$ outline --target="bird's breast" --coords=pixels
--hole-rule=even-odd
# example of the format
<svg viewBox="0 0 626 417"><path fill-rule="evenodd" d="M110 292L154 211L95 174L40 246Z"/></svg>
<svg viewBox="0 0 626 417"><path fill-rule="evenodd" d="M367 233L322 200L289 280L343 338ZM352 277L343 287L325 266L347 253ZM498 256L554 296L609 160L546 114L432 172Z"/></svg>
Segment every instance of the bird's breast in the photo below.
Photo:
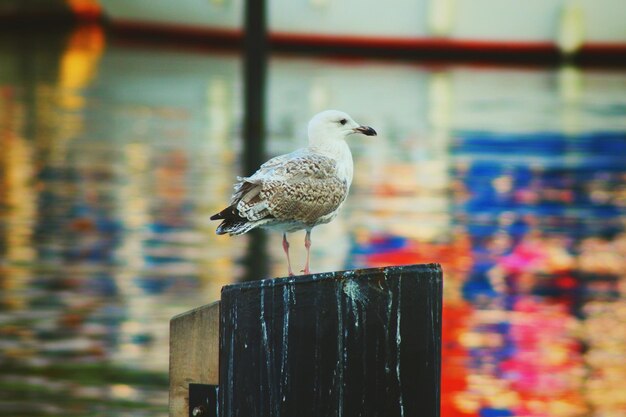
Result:
<svg viewBox="0 0 626 417"><path fill-rule="evenodd" d="M322 146L316 148L315 151L336 161L335 169L337 177L342 181L345 181L349 189L353 178L353 159L348 144L343 140L328 143L326 143Z"/></svg>
<svg viewBox="0 0 626 417"><path fill-rule="evenodd" d="M346 183L349 190L353 177L353 161L350 155L350 158L342 161L338 161L337 166L337 174L338 178Z"/></svg>

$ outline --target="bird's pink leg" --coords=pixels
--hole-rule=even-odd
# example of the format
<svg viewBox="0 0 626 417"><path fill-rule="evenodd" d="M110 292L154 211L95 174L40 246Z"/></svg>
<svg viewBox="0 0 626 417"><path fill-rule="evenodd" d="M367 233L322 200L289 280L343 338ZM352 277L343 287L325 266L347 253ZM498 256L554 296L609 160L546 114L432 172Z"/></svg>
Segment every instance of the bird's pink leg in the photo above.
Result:
<svg viewBox="0 0 626 417"><path fill-rule="evenodd" d="M309 266L310 260L310 254L311 240L310 238L311 230L307 230L306 232L305 239L306 257L306 261L305 265L304 270L303 269L304 274L310 274L310 270Z"/></svg>
<svg viewBox="0 0 626 417"><path fill-rule="evenodd" d="M289 276L294 276L291 266L290 258L289 253L289 242L288 244L286 233L284 233L283 236L283 241L282 246L283 244L283 249L286 255L288 264L288 272Z"/></svg>

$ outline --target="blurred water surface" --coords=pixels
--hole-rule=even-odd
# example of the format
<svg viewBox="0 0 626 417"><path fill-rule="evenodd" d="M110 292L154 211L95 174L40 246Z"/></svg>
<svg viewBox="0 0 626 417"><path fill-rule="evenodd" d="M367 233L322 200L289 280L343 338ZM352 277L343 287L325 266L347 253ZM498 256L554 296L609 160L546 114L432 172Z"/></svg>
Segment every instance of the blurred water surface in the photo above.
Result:
<svg viewBox="0 0 626 417"><path fill-rule="evenodd" d="M359 122L376 127L378 138L350 138L355 157L355 180L345 209L334 222L313 231L313 271L424 262L442 262L445 276L442 416L626 416L626 407L626 163L626 72L565 67L551 69L421 65L408 63L275 56L270 60L267 103L269 157L304 145L306 123L315 112L329 107L347 111ZM1 33L0 44L0 415L82 416L167 415L168 320L176 314L217 299L222 285L256 274L245 267L249 238L216 236L208 217L228 202L234 177L241 174L242 79L240 58L235 53L198 51L112 42L99 27L81 27L69 33L47 34ZM270 257L270 276L286 275L279 235L270 235L265 249ZM303 234L291 235L294 263L304 263Z"/></svg>

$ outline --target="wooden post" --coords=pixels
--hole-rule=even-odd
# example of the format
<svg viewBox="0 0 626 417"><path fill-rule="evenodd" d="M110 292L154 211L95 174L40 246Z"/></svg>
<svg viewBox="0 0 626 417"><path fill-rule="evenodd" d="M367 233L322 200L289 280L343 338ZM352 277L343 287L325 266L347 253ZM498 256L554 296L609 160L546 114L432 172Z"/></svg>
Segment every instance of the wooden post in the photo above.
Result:
<svg viewBox="0 0 626 417"><path fill-rule="evenodd" d="M438 264L429 264L336 272L242 283L226 286L222 290L219 318L219 394L203 401L208 405L207 414L197 412L201 416L238 417L439 417L440 392L442 272ZM178 381L185 379L185 375L173 365L170 371L178 373ZM175 320L196 321L188 314L179 316ZM184 369L197 371L198 364L185 364ZM174 414L171 407L171 417L193 415L191 408L186 411L190 414ZM189 361L198 360L197 355L187 355Z"/></svg>
<svg viewBox="0 0 626 417"><path fill-rule="evenodd" d="M170 377L169 398L169 413L170 417L188 416L189 402L189 384L195 384L218 385L219 353L219 321L220 303L219 301L176 316L170 320L170 356L169 373Z"/></svg>

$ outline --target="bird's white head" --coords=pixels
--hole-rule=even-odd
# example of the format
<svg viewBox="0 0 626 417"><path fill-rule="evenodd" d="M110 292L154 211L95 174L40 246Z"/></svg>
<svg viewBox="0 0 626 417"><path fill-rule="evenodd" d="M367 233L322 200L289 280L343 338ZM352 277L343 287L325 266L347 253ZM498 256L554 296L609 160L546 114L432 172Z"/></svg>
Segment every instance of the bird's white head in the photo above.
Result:
<svg viewBox="0 0 626 417"><path fill-rule="evenodd" d="M360 133L369 136L373 136L377 135L376 131L372 128L368 126L363 126L354 121L349 115L343 112L335 110L326 110L314 116L308 124L308 133L310 145L329 141L342 140L349 135L356 133Z"/></svg>

